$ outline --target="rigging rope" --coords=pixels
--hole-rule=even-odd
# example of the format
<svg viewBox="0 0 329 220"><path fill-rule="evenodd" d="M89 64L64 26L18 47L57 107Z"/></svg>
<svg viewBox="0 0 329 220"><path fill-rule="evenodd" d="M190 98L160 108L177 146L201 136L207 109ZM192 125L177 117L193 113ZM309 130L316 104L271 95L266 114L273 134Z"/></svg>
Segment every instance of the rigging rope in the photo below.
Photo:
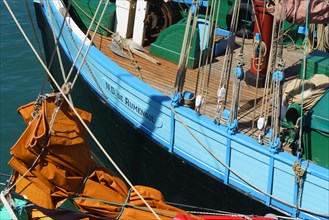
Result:
<svg viewBox="0 0 329 220"><path fill-rule="evenodd" d="M283 70L285 66L285 62L283 58L283 22L280 20L278 27L277 45L277 50L275 55L276 59L276 71L273 73L272 78L272 108L271 131L271 136L270 141L272 149L273 150L279 146L280 122L280 117L282 98L282 85L284 78ZM282 17L285 10L282 10L282 16L280 15Z"/></svg>
<svg viewBox="0 0 329 220"><path fill-rule="evenodd" d="M19 177L14 184L13 184L7 189L5 194L6 194L12 190L28 173L32 171L32 170L37 164L37 163L47 148L43 147L40 152L36 158L33 162L29 169L25 170L27 171ZM51 121L50 119L49 126L49 130L45 140L44 143L46 146L52 132L53 132L52 129L53 124L63 100L58 96L57 97L55 103L57 105L52 114ZM29 123L30 124L38 117L42 108L40 105L45 101L46 97L47 96L39 95L38 98L35 103L34 110L34 111L30 120Z"/></svg>
<svg viewBox="0 0 329 220"><path fill-rule="evenodd" d="M216 33L216 28L218 27L218 23L220 10L220 2L222 1L218 1L217 4L217 13L215 14L214 15L216 19L215 20L213 26L214 26L213 33L212 31L213 36L211 40L212 40L212 45L210 59L210 63L207 75L208 79L207 80L207 84L205 94L205 108L203 110L203 114L205 114L206 110L206 105L208 94L208 90L210 82L210 77L212 66L212 64L214 53ZM214 6L215 8L215 3Z"/></svg>
<svg viewBox="0 0 329 220"><path fill-rule="evenodd" d="M180 9L183 14L184 12L185 17L187 15L186 11L185 11L180 2L179 0L178 2L177 2Z"/></svg>
<svg viewBox="0 0 329 220"><path fill-rule="evenodd" d="M143 76L141 72L141 68L142 69L137 63L136 59L134 57L129 45L126 40L127 39L125 39L119 35L120 40L124 46L124 48L126 48L129 54L130 59L132 66L133 64L138 74L140 79L143 80ZM115 33L115 35L118 34L120 33ZM114 37L113 39L115 39Z"/></svg>
<svg viewBox="0 0 329 220"><path fill-rule="evenodd" d="M329 33L328 28L329 30L329 24L310 24L309 27L308 41L307 48L307 52L310 52L314 50L327 51L329 51Z"/></svg>
<svg viewBox="0 0 329 220"><path fill-rule="evenodd" d="M82 53L82 49L83 49L85 44L87 40L93 24L96 19L96 15L97 15L99 10L102 3L102 1L99 1L99 3L97 7L93 18L86 33L81 45L73 62L71 68L68 73L67 77L64 83L64 85L68 83L68 79L69 80L74 69L76 62L77 64L78 59ZM90 48L92 44L92 39L91 41L88 48L83 57L79 68L76 74L74 81L76 80L77 75L79 75L80 71L85 59L88 54L89 48ZM109 0L106 1L106 6L103 10L100 18L102 19L103 16L106 10L106 8L109 2ZM97 24L96 31L99 26L99 24ZM74 88L73 87L73 85L72 85L70 89ZM69 26L67 23L67 27L69 28ZM64 19L66 22L66 17ZM94 37L94 35L92 36Z"/></svg>
<svg viewBox="0 0 329 220"><path fill-rule="evenodd" d="M72 1L77 8L87 17L92 21L94 17L92 17L87 13L85 12L83 8L81 8L79 4L74 0L72 0L68 2L70 3ZM103 25L101 24L102 23L95 20L94 22L97 26L99 24L100 27L108 32L112 34L116 33L114 32ZM95 10L95 15L97 14ZM100 3L102 2L101 0Z"/></svg>
<svg viewBox="0 0 329 220"><path fill-rule="evenodd" d="M242 83L244 76L243 68L241 68L245 65L244 60L244 47L246 35L247 17L249 9L249 0L248 0L247 4L247 8L245 18L243 30L242 44L240 49L240 53L237 56L237 66L234 70L232 93L230 112L228 123L230 131L232 132L232 131L237 129L238 124L237 120L239 107L242 88L243 83ZM238 23L238 18L237 21Z"/></svg>
<svg viewBox="0 0 329 220"><path fill-rule="evenodd" d="M170 205L184 207L185 211L188 208L192 209L203 210L204 210L204 212L192 211L188 211L189 213L194 214L198 214L200 215L204 214L213 215L226 215L237 216L241 216L241 215L242 214L230 212L219 210L212 209L203 207L189 205L177 203L167 201L166 203ZM275 215L276 218L282 220L284 219L287 220L296 220L296 218L291 218L291 217ZM250 215L248 215L242 215L243 217L246 217Z"/></svg>
<svg viewBox="0 0 329 220"><path fill-rule="evenodd" d="M86 50L76 74L72 82L72 85L71 89L73 88L80 73L86 58L87 58L90 49L93 45L93 42L98 30L100 23L98 23L92 36L90 40L91 41ZM99 20L103 20L102 19L105 13L110 0L106 0L106 2L104 6L104 8L100 16ZM90 32L93 23L92 21L88 29ZM85 36L85 39L88 38L89 32L87 32ZM84 42L81 46L81 50L84 46ZM97 13L96 12L94 17L96 20L96 17ZM99 5L100 7L100 5L102 1L100 1ZM72 65L72 69L74 67L73 63ZM80 54L77 54L77 59L79 55Z"/></svg>
<svg viewBox="0 0 329 220"><path fill-rule="evenodd" d="M200 49L200 54L198 66L197 80L196 81L195 94L199 93L197 92L203 93L201 92L200 92L203 85L203 83L198 83L199 79L200 73L202 74L204 73L203 70L205 66L206 65L201 65L203 64L205 59L203 56L203 48L208 48L209 38L208 36L206 39L206 27L208 19L208 13L210 14L209 17L210 17L209 22L210 25L211 23L211 19L213 8L214 1L212 4L210 8L210 13L208 5L206 8L206 12L204 20L204 26L201 42L202 47ZM202 75L201 78L203 78Z"/></svg>
<svg viewBox="0 0 329 220"><path fill-rule="evenodd" d="M244 64L243 55L245 42L246 34L246 28L247 24L248 14L247 12L249 11L250 4L251 3L249 2L253 0L249 0L247 2L247 7L246 11L244 24L243 29L242 44L240 49L240 53L238 55L239 60L238 61L238 65L243 66Z"/></svg>
<svg viewBox="0 0 329 220"><path fill-rule="evenodd" d="M239 12L241 0L237 0L235 3L233 11L229 37L224 59L224 63L221 74L218 88L217 93L217 104L214 122L219 124L222 117L222 113L225 108L226 104L227 96L227 89L228 89L231 70L232 62L233 48L235 41L235 35L237 28L238 20L239 16Z"/></svg>
<svg viewBox="0 0 329 220"><path fill-rule="evenodd" d="M42 51L40 42L36 32L36 29L33 21L32 18L30 10L28 3L28 2L29 1L25 0L25 3L28 14L28 16L30 20L30 24L31 24L34 35L37 45L37 46L39 50L40 58L41 56L42 60L44 60L44 56Z"/></svg>
<svg viewBox="0 0 329 220"><path fill-rule="evenodd" d="M301 194L302 192L305 173L307 170L309 163L309 162L307 159L305 169L302 169L301 166L301 161L297 162L295 161L292 168L295 173L295 183L298 184L298 189L296 203L296 207L295 205L296 210L299 210L299 204L301 200Z"/></svg>
<svg viewBox="0 0 329 220"><path fill-rule="evenodd" d="M207 93L208 88L211 69L212 64L214 44L218 19L218 15L220 2L217 3L218 7L216 12L215 7L215 1L213 1L210 9L209 22L208 19L208 14L209 8L207 5L206 15L204 21L204 26L202 40L202 46L200 55L199 60L199 65L197 77L195 90L195 94L199 93L196 98L196 102L195 109L199 114L201 109L204 105L203 113L205 113ZM205 92L205 85L206 76L208 77L208 81ZM207 54L203 55L203 47L206 53ZM205 37L207 31L210 36ZM210 46L211 45L212 50L209 52ZM201 83L199 83L199 76L201 79ZM208 31L206 26L210 27ZM209 68L208 65L208 61L210 61ZM206 43L204 41L206 37ZM210 54L210 59L209 57Z"/></svg>
<svg viewBox="0 0 329 220"><path fill-rule="evenodd" d="M309 10L310 0L307 0L306 15L306 22L305 26L306 30L304 41L304 46L303 69L302 82L301 107L300 119L298 120L300 121L299 132L298 145L296 158L298 162L298 163L295 162L293 166L293 170L295 171L295 181L297 185L298 183L298 188L296 202L296 211L297 211L301 210L299 206L299 203L301 199L301 194L303 187L303 176L304 176L308 166L308 161L307 159L307 164L305 170L301 169L301 159L303 151L302 144L303 119L304 97L305 81L306 67L307 49L309 30Z"/></svg>
<svg viewBox="0 0 329 220"><path fill-rule="evenodd" d="M86 130L91 137L99 148L104 154L109 161L111 162L114 167L119 173L131 188L135 191L138 196L143 202L147 207L154 215L158 220L160 220L159 216L158 216L152 208L136 189L131 182L125 175L119 167L107 152L84 121L80 116L77 111L72 104L55 79L48 69L47 67L33 46L28 38L25 33L11 9L6 0L3 0L6 6L17 26L21 32L27 42L39 61L42 66L46 71L49 77L60 92L65 100Z"/></svg>
<svg viewBox="0 0 329 220"><path fill-rule="evenodd" d="M61 55L59 48L59 47L55 46L57 47L54 48L54 52L56 49L59 64L62 75L64 81L66 81L65 71L63 65ZM52 14L50 10L50 5L49 1L47 1L48 13L50 20L51 26L52 28L50 29L54 30L55 26L54 25ZM53 38L56 46L57 45L58 45L58 41L56 37L55 31L53 31L52 34L53 34ZM70 100L72 101L71 98Z"/></svg>
<svg viewBox="0 0 329 220"><path fill-rule="evenodd" d="M174 92L173 93L175 97L178 93L182 93L184 85L186 72L189 59L189 55L196 28L197 23L198 19L198 3L196 0L193 4L195 5L195 8L191 7L190 8L188 17L186 25L184 37L180 57L174 88ZM190 27L192 21L192 25L191 32L190 34ZM193 16L193 21L192 18L192 14ZM188 45L187 43L188 40Z"/></svg>
<svg viewBox="0 0 329 220"><path fill-rule="evenodd" d="M38 49L39 49L39 53L42 60L45 60L42 49L41 50L41 45L38 37L34 23L32 17L28 3L28 2L29 1L25 0L25 4L28 14L31 26L32 26L33 34L34 32L34 37L36 41ZM47 78L48 80L47 73L44 79L41 87L40 92L39 94L43 94L44 88L46 84Z"/></svg>
<svg viewBox="0 0 329 220"><path fill-rule="evenodd" d="M124 177L127 182L131 184L126 178L122 172L111 158L106 152L105 150L97 140L96 138L85 123L84 122L79 116L74 108L71 104L68 99L59 86L56 82L52 75L49 71L29 40L15 17L6 1L7 0L4 0L4 2L12 16L18 27L22 33L31 48L40 62L43 67L46 71L49 76L54 82L59 91L63 94L63 97L68 103L72 109L78 117L80 121L85 127L98 146L108 158L117 169L120 174ZM232 170L210 151L211 155L213 155L215 159L219 161L225 167L231 171L231 172L244 181L249 184L257 190L256 186L254 186L246 180L245 180L240 176ZM207 146L203 145L201 141L197 139L197 138L189 129L172 107L171 106L171 110L177 115L177 117L191 134L202 146L206 147ZM299 208L299 210L318 215L326 217L329 217L328 215L320 213L313 212L305 209ZM289 206L293 206L290 204L280 200L265 192L259 191L261 192L268 196L281 202ZM140 197L140 195L136 190L136 192ZM143 202L145 202L142 197ZM145 204L149 207L147 203ZM133 185L132 188L134 188Z"/></svg>
<svg viewBox="0 0 329 220"><path fill-rule="evenodd" d="M107 96L101 87L97 79L93 73L88 63L89 62L85 62L86 67L88 70L87 72L91 75L98 88L105 99L108 100L108 97ZM70 36L73 43L77 50L78 50L79 47L72 34L70 30L69 32ZM70 90L70 84L69 86L68 84L69 87L66 87L66 91Z"/></svg>
<svg viewBox="0 0 329 220"><path fill-rule="evenodd" d="M67 8L67 10L66 10L64 15L62 15L64 18L62 23L60 29L59 33L55 41L54 49L53 50L50 60L48 64L48 69L51 69L51 67L53 63L56 53L58 46L59 39L61 38L63 29L65 24L66 18L68 16L68 12L71 6L70 1ZM47 75L46 73L45 81L46 81ZM71 100L70 96L69 97Z"/></svg>
<svg viewBox="0 0 329 220"><path fill-rule="evenodd" d="M138 74L140 79L143 80L143 75L142 77L141 70L142 68L138 65L136 60L134 57L130 47L125 38L123 38L120 36L119 35L120 41L120 43L124 44L123 48L127 49L128 53L129 51L129 57L131 61L131 64L134 65L135 68ZM114 39L113 35L117 35L120 33L116 33L106 27L99 22L95 20L92 22L94 18L98 13L99 12L95 13L94 17L92 17L87 13L86 13L84 9L80 7L80 5L74 0L72 0L72 1L79 10L87 17L91 20L91 24L89 25L93 24L100 25L98 26L105 30L109 33L111 33L112 39ZM97 32L98 28L94 31ZM119 42L117 42L118 43L119 45Z"/></svg>
<svg viewBox="0 0 329 220"><path fill-rule="evenodd" d="M309 17L309 13L308 9L309 7L306 7L306 25L305 23L306 32L304 40L304 50L303 65L302 84L302 90L301 109L301 117L300 121L299 140L299 144L298 149L300 152L302 148L301 146L302 142L301 137L302 139L303 118L304 97L305 80L306 70L307 49L308 37L309 33L308 28ZM310 0L308 0L308 6L309 6L310 2Z"/></svg>
<svg viewBox="0 0 329 220"><path fill-rule="evenodd" d="M255 19L257 28L259 32L259 44L260 48L258 57L256 58L257 62L257 66L256 68L254 67L257 71L256 76L256 90L255 95L253 108L252 125L252 131L254 128L255 116L256 112L256 108L258 96L259 84L259 80L263 59L267 52L267 47L265 43L263 41L264 21L265 13L265 7L263 7L262 16L262 23L260 27L259 23L258 18ZM256 17L256 12L254 0L251 0L253 13L254 13ZM264 53L262 47L263 45L265 49ZM252 65L254 65L254 63L252 60ZM253 52L255 49L256 48L253 48Z"/></svg>
<svg viewBox="0 0 329 220"><path fill-rule="evenodd" d="M280 31L279 30L277 22L279 5L279 0L275 0L275 11L273 19L273 24L271 40L271 44L268 64L267 69L263 94L262 104L261 107L260 116L257 122L257 127L259 131L258 138L258 143L262 143L267 131L268 115L269 117L270 108L271 102L270 104L270 99L269 97L273 88L272 89L273 84L270 84L270 81L271 75L276 67L277 62L278 44L278 35Z"/></svg>
<svg viewBox="0 0 329 220"><path fill-rule="evenodd" d="M170 105L170 109L185 128L191 135L201 146L203 148L217 161L225 168L228 170L241 180L250 186L257 191L266 196L270 197L270 198L275 200L290 207L294 207L294 205L280 199L268 193L256 186L252 183L243 177L235 171L230 167L216 155L199 139L187 125L182 119L178 113L177 113L172 105ZM316 215L322 216L325 217L329 217L329 215L327 214L315 212L314 211L302 208L299 208L299 210Z"/></svg>
<svg viewBox="0 0 329 220"><path fill-rule="evenodd" d="M147 207L140 206L136 205L134 205L127 203L127 202L129 198L128 196L125 204L120 203L112 202L104 200L92 198L84 196L81 196L72 198L74 200L81 200L79 199L86 200L91 200L108 204L113 205L120 206L121 208L121 212L123 212L124 207L131 207L137 209L146 211L148 210ZM172 213L162 210L155 210L156 213L160 214L169 215L173 217L173 218L175 217ZM119 219L122 213L120 213L116 219ZM129 194L131 190L129 190L128 195L129 197Z"/></svg>
<svg viewBox="0 0 329 220"><path fill-rule="evenodd" d="M299 132L298 145L297 152L297 157L301 156L302 155L299 155L303 153L302 142L302 137L303 123L303 119L304 97L305 81L306 69L307 51L307 47L309 36L309 8L310 0L307 0L306 15L306 22L305 27L306 29L305 36L303 44L304 48L303 53L304 53L303 60L303 66L302 83L301 81L302 86L301 97L302 95L301 102L301 106L300 121ZM298 158L297 158L298 160L300 159Z"/></svg>

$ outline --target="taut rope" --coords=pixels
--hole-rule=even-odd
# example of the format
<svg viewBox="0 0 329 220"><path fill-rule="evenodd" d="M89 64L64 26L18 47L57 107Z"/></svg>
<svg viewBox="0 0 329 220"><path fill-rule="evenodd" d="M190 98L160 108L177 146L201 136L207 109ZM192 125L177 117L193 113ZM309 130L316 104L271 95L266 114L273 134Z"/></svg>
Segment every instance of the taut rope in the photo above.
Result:
<svg viewBox="0 0 329 220"><path fill-rule="evenodd" d="M46 71L49 77L53 82L56 87L60 92L65 100L86 130L97 145L107 158L113 165L115 168L128 184L136 193L138 196L143 202L147 207L154 215L158 220L160 220L160 218L152 208L133 185L129 179L126 176L115 162L107 152L84 121L80 116L77 111L72 104L55 79L48 69L47 67L33 46L19 23L11 9L6 0L3 0L7 8L15 22L17 26L26 40L32 50L36 56L42 66Z"/></svg>

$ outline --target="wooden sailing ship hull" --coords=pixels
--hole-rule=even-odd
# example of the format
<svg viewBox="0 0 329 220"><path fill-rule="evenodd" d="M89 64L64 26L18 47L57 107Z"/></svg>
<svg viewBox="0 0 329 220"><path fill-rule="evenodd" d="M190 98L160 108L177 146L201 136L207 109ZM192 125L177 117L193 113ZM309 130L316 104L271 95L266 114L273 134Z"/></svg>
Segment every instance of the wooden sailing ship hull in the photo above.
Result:
<svg viewBox="0 0 329 220"><path fill-rule="evenodd" d="M241 210L248 212L261 208L263 215L274 209L294 217L307 218L324 218L328 217L329 189L328 169L319 166L305 161L301 161L302 168L307 168L302 191L295 180L296 175L292 168L297 159L291 154L284 152L271 152L268 146L260 145L254 138L239 132L230 133L227 126L215 124L209 116L199 115L193 110L187 107L180 106L176 108L171 107L172 102L169 96L152 87L121 67L102 53L98 48L92 46L85 61L89 65L83 65L77 82L71 94L75 105L92 112L93 116L92 128L107 150L134 184L150 185L159 189L168 201L195 205L200 203L206 207L217 208L241 212ZM41 30L46 54L49 62L54 47L52 29L58 34L63 20L59 8L63 7L59 1L49 1L50 11L47 4L36 1L35 7L39 26ZM59 41L64 69L69 70L78 52L76 45L82 45L83 34L75 25L70 17L63 29ZM61 83L61 74L56 62L52 66L51 71ZM109 167L99 150L95 149L95 156ZM75 64L75 70L79 69L82 60L81 56ZM82 51L84 55L88 46L86 42Z"/></svg>

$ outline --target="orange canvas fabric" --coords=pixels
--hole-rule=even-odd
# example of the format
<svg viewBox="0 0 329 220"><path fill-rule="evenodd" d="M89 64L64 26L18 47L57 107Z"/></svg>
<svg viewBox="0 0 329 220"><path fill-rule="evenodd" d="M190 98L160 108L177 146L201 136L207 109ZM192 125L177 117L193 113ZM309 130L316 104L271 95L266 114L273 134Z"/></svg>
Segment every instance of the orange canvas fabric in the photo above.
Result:
<svg viewBox="0 0 329 220"><path fill-rule="evenodd" d="M130 191L123 181L105 168L98 165L92 160L91 153L86 141L86 131L77 117L66 102L63 102L56 113L57 106L55 102L57 95L50 95L35 108L35 103L30 103L19 108L18 111L28 125L26 129L11 150L12 158L8 163L16 172L11 181L16 184L15 191L24 196L30 201L43 208L52 209L58 208L69 198L80 211L87 213L93 216L116 218L127 220L134 219L155 219L154 215L149 211L134 191ZM157 190L149 187L135 186L139 193L143 196L150 206L156 210L161 219L173 219L177 213L192 216L182 210L165 204L162 194ZM76 109L83 120L89 125L91 119L91 114L80 109ZM37 110L37 116L32 119L31 113Z"/></svg>

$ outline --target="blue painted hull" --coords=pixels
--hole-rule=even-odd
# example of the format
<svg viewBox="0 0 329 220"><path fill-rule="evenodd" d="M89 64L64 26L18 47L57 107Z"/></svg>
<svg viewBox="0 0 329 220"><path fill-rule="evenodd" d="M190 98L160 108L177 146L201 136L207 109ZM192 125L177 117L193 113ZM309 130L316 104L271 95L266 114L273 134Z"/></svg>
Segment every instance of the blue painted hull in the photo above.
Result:
<svg viewBox="0 0 329 220"><path fill-rule="evenodd" d="M87 65L82 66L79 80L72 93L76 105L93 113L93 122L92 127L98 137L111 155L134 184L150 185L163 192L168 201L239 212L243 211L254 213L255 208L261 210L260 215L273 211L270 207L292 216L309 219L326 219L329 214L329 170L310 163L307 168L303 188L298 199L298 185L295 181L295 174L292 167L297 158L285 152L271 153L268 147L260 145L253 139L241 133L231 134L227 132L227 127L222 125L215 125L211 119L201 115L199 117L193 110L184 107L172 108L170 98L141 81L120 67L92 46L86 59ZM43 36L45 50L49 60L53 50L52 35L49 31L52 23L47 13L51 11L55 31L58 35L63 18L56 8L57 1L50 1L50 11L44 0L42 6L36 3L36 10L39 23ZM82 41L74 28L65 25L59 43L64 61L65 70L69 70L78 51L77 45L81 45ZM61 77L57 66L53 65L52 72L58 74L57 79ZM80 68L81 58L76 62L76 69ZM306 168L306 161L302 161L302 168ZM96 150L95 154L100 157L101 153ZM83 54L88 50L85 44ZM295 205L299 200L298 211ZM105 158L99 158L105 163Z"/></svg>

